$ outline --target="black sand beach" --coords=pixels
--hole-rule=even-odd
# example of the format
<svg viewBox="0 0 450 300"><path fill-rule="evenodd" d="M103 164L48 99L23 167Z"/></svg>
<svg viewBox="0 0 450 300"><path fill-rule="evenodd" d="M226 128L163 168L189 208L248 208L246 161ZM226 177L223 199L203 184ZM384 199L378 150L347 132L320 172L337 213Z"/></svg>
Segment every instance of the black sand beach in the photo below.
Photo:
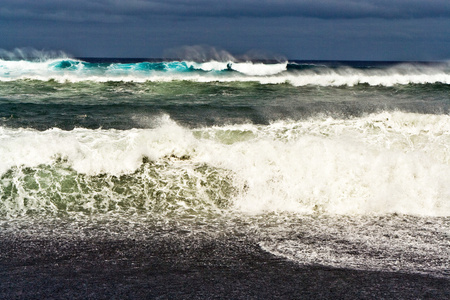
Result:
<svg viewBox="0 0 450 300"><path fill-rule="evenodd" d="M263 251L250 237L225 236L217 239L199 235L182 238L178 236L156 236L151 234L138 240L108 236L97 236L93 238L36 238L11 234L0 234L0 299L277 299L450 299L450 280L419 275L385 272L375 272L328 268L317 266L301 266Z"/></svg>

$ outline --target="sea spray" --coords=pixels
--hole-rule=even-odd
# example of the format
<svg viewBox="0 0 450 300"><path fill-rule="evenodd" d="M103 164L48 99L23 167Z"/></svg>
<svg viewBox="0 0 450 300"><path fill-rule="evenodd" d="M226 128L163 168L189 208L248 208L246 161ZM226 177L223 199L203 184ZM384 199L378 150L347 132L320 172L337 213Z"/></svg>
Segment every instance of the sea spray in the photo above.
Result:
<svg viewBox="0 0 450 300"><path fill-rule="evenodd" d="M449 163L450 121L449 116L435 116L428 119L421 115L398 113L384 113L349 120L311 119L300 122L277 122L267 126L239 125L188 130L165 118L161 118L161 125L154 129L137 129L121 131L76 129L72 131L50 130L42 132L19 129L2 129L1 164L4 203L39 198L47 199L49 193L71 196L60 191L51 191L50 185L59 186L72 179L72 186L84 185L87 190L77 187L78 201L84 202L79 206L90 206L93 198L101 196L105 208L121 201L115 191L117 181L132 194L142 189L142 184L158 181L181 181L180 186L165 186L166 194L175 193L180 197L177 201L187 201L190 209L201 209L193 199L205 193L204 189L216 189L216 195L228 204L224 208L250 213L284 212L342 214L373 214L396 213L433 216L447 216L450 212L450 190L447 181L450 171ZM53 184L46 183L44 172L53 174ZM126 209L139 209L146 205L130 205ZM214 180L207 176L210 172L218 174ZM147 201L157 201L147 192ZM208 171L204 174L198 173L203 167ZM35 180L29 192L28 182ZM157 172L164 170L168 174L162 175ZM65 178L66 171L72 174ZM157 176L167 176L163 180ZM65 167L59 164L62 159Z"/></svg>
<svg viewBox="0 0 450 300"><path fill-rule="evenodd" d="M114 81L137 82L165 82L177 80L187 80L195 82L258 82L262 84L279 84L288 83L294 86L306 86L310 85L327 86L353 86L363 84L374 86L388 86L414 84L450 83L450 68L448 63L422 64L418 63L390 64L385 66L369 68L341 65L337 66L283 61L284 62L263 62L224 60L206 60L197 61L193 60L173 61L140 61L129 63L120 63L78 59L63 57L65 58L51 58L38 60L12 59L0 59L0 81L7 81L29 79L46 81L53 80L60 82L75 82L86 81L103 82Z"/></svg>

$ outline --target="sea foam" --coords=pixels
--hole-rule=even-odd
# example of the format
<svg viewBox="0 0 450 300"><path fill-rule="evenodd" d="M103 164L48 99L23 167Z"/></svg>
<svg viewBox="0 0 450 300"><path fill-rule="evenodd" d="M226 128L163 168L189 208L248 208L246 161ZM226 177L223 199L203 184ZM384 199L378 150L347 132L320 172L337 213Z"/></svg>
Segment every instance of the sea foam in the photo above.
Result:
<svg viewBox="0 0 450 300"><path fill-rule="evenodd" d="M317 85L322 86L352 86L362 84L374 86L386 86L416 84L432 84L437 83L450 84L450 67L444 63L434 65L402 64L382 68L368 69L353 68L344 66L335 67L319 66L308 68L288 68L289 62L273 63L218 61L199 62L185 61L123 63L91 63L75 59L64 58L41 61L11 60L0 60L0 81L10 81L28 79L48 81L53 80L60 82L67 82L92 81L99 82L118 81L133 82L185 80L199 82L229 82L240 81L247 82L252 81L264 84L278 84L287 83L297 86Z"/></svg>
<svg viewBox="0 0 450 300"><path fill-rule="evenodd" d="M183 128L166 117L161 118L159 126L153 129L109 130L76 129L69 131L54 129L41 132L35 130L1 128L0 133L0 173L5 174L16 168L50 168L59 160L63 160L74 172L95 178L105 175L115 177L133 174L140 168L144 159L162 165L176 173L190 168L194 169L205 166L226 177L227 185L232 186L227 197L230 201L227 209L253 214L268 212L319 213L344 214L377 214L396 213L432 216L450 216L450 188L447 180L450 175L450 118L446 115L428 116L396 112L371 115L346 120L313 118L305 121L280 121L266 126L248 124L192 129ZM12 178L2 177L3 183L12 181L24 186L12 174Z"/></svg>

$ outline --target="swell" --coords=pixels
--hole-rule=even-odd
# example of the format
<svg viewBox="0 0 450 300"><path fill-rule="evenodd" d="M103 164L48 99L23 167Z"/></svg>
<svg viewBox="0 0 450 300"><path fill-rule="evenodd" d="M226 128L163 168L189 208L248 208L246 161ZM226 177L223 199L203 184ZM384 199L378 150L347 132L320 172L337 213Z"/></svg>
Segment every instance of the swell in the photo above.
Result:
<svg viewBox="0 0 450 300"><path fill-rule="evenodd" d="M167 114L181 125L192 128L217 125L254 123L267 125L277 120L303 120L320 116L328 116L338 119L361 117L367 114L385 111L398 111L428 114L448 114L450 110L450 85L442 84L413 84L388 87L374 87L365 85L338 87L329 86L325 87L310 86L296 87L289 84L269 85L252 82L216 82L210 83L187 81L153 82L95 82L89 81L60 83L55 81L20 80L11 82L0 82L0 126L15 128L30 128L45 130L56 127L67 130L78 128L114 128L118 129L151 128L155 126L153 120L162 114Z"/></svg>

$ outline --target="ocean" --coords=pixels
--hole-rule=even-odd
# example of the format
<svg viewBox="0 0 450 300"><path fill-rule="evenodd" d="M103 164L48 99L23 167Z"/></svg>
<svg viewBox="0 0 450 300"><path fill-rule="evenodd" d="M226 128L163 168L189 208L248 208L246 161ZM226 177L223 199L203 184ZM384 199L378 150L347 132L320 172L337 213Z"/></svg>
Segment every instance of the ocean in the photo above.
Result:
<svg viewBox="0 0 450 300"><path fill-rule="evenodd" d="M337 298L450 298L450 63L442 62L220 61L84 58L61 56L0 59L0 278L0 298L156 298L160 299Z"/></svg>

